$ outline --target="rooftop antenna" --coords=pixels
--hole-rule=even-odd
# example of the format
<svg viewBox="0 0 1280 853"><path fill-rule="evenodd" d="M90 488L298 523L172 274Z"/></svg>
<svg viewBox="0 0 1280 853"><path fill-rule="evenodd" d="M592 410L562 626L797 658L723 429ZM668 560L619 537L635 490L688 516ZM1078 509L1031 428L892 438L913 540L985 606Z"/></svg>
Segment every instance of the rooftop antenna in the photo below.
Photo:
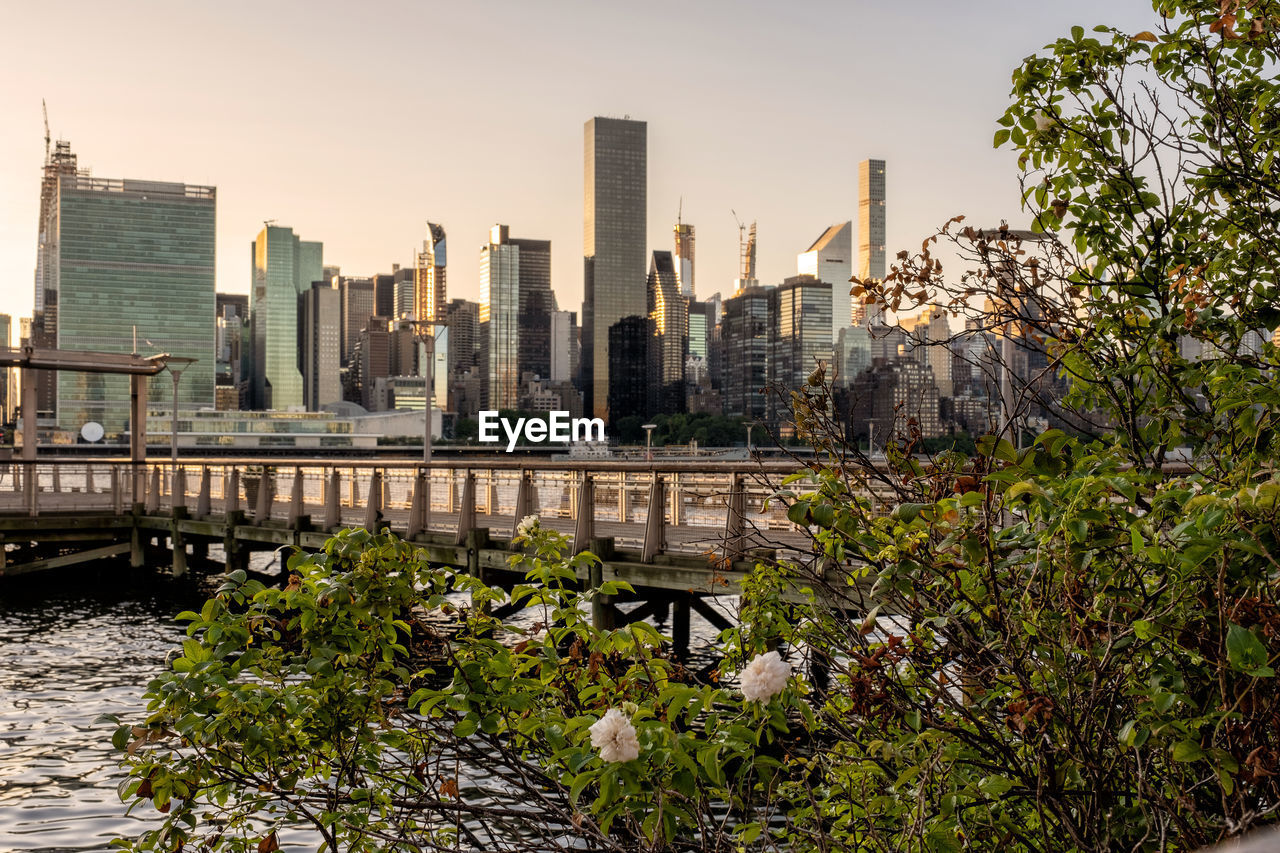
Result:
<svg viewBox="0 0 1280 853"><path fill-rule="evenodd" d="M677 223L680 224L682 223L682 200L683 202L682 195L679 200L678 211Z"/></svg>
<svg viewBox="0 0 1280 853"><path fill-rule="evenodd" d="M42 110L43 114L45 135L44 134L45 150L45 161L47 164L50 160L51 135L49 126L46 101L42 97Z"/></svg>
<svg viewBox="0 0 1280 853"><path fill-rule="evenodd" d="M273 219L263 220L264 227L271 227L275 225L277 220Z"/></svg>

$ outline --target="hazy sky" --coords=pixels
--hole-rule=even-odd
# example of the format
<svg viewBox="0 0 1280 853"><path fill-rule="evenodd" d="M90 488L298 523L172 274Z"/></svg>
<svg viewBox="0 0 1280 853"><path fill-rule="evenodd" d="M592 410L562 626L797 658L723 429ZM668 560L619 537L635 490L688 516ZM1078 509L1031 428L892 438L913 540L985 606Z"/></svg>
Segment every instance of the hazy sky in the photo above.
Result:
<svg viewBox="0 0 1280 853"><path fill-rule="evenodd" d="M615 2L293 3L81 3L6 3L0 34L0 312L26 317L31 307L43 131L39 101L47 99L53 136L66 139L94 175L214 184L218 191L218 290L248 292L250 243L267 218L324 244L324 260L361 276L410 264L430 219L448 230L449 298L478 296L478 253L495 221L510 225L512 235L552 240L554 288L563 309L581 309L583 122L595 114L647 120L649 248L667 249L681 196L684 220L697 226L697 295L732 291L739 237L732 213L759 223L759 275L765 284L795 273L795 258L828 224L853 218L857 227L857 162L870 156L887 160L888 254L912 246L957 212L976 223L1021 222L1013 155L990 148L996 120L1007 102L1010 74L1021 59L1078 24L1149 28L1154 16L1146 2L951 0L812 2Z"/></svg>

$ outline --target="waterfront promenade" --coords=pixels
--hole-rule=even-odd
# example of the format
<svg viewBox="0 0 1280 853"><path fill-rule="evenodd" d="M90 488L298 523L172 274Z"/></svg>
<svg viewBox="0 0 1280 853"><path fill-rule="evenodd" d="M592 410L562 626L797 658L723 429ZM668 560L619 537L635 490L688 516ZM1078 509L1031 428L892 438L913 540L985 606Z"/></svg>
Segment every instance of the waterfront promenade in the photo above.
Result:
<svg viewBox="0 0 1280 853"><path fill-rule="evenodd" d="M625 621L670 611L678 650L685 651L690 609L724 626L724 617L703 598L737 593L739 580L761 556L810 560L810 537L786 518L786 502L778 494L783 479L798 467L792 460L722 462L682 461L457 460L430 463L296 460L208 459L137 463L114 459L46 459L36 462L11 461L0 470L0 534L4 543L0 582L18 575L54 572L73 565L114 559L117 565L167 565L175 576L194 570L248 569L251 553L284 549L319 550L333 532L344 528L387 529L422 548L432 562L465 570L491 583L514 583L507 565L516 524L530 514L569 537L573 550L591 550L603 561L583 582L627 581L644 605L631 611ZM617 607L603 600L592 615L605 627L622 619Z"/></svg>

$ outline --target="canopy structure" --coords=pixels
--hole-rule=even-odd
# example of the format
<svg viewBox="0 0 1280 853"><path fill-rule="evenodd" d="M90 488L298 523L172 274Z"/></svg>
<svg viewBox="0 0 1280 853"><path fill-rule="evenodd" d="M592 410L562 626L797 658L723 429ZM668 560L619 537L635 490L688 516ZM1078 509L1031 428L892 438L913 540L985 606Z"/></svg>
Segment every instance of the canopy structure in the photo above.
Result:
<svg viewBox="0 0 1280 853"><path fill-rule="evenodd" d="M37 457L37 391L39 376L36 371L57 371L64 370L80 372L130 375L130 456L133 461L144 461L146 450L145 433L147 394L146 379L164 370L170 358L169 353L144 357L134 354L110 353L27 347L20 348L0 347L0 367L16 367L21 370L23 443L22 459L34 461Z"/></svg>

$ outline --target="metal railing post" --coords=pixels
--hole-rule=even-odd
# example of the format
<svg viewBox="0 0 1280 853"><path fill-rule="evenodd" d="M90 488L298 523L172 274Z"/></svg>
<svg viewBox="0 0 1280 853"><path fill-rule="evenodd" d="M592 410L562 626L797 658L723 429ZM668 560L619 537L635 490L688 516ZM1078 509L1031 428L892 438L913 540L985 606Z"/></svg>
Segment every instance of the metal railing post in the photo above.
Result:
<svg viewBox="0 0 1280 853"><path fill-rule="evenodd" d="M683 523L682 515L681 492L678 473L672 473L671 478L671 525L676 528Z"/></svg>
<svg viewBox="0 0 1280 853"><path fill-rule="evenodd" d="M150 482L146 499L146 505L145 509L147 514L152 515L158 512L160 503L160 489L161 485L160 474L160 466L156 465L151 470Z"/></svg>
<svg viewBox="0 0 1280 853"><path fill-rule="evenodd" d="M381 507L383 492L382 473L381 469L375 469L371 472L368 493L364 528L369 531L375 533L380 531Z"/></svg>
<svg viewBox="0 0 1280 853"><path fill-rule="evenodd" d="M642 562L647 563L653 562L654 558L664 550L666 529L665 520L665 483L662 476L654 473L650 490L642 554Z"/></svg>
<svg viewBox="0 0 1280 853"><path fill-rule="evenodd" d="M291 494L288 523L291 528L297 526L299 520L303 514L303 473L301 465L297 465L294 469L294 475Z"/></svg>
<svg viewBox="0 0 1280 853"><path fill-rule="evenodd" d="M415 472L412 490L412 494L409 511L409 518L405 537L411 540L423 532L425 473L423 468L416 468Z"/></svg>
<svg viewBox="0 0 1280 853"><path fill-rule="evenodd" d="M254 518L255 524L261 524L270 519L274 498L275 470L268 466L263 466L259 482Z"/></svg>
<svg viewBox="0 0 1280 853"><path fill-rule="evenodd" d="M732 478L727 503L726 523L724 538L724 557L728 564L740 559L744 553L745 527L745 494L743 490L740 475L734 474Z"/></svg>
<svg viewBox="0 0 1280 853"><path fill-rule="evenodd" d="M197 500L196 517L202 519L207 518L211 513L211 473L208 466L206 465L201 467L201 478L199 495Z"/></svg>
<svg viewBox="0 0 1280 853"><path fill-rule="evenodd" d="M475 480L473 472L467 468L463 484L463 489L456 533L455 544L461 545L466 542L468 532L476 527L476 513Z"/></svg>
<svg viewBox="0 0 1280 853"><path fill-rule="evenodd" d="M324 530L329 531L338 526L340 522L341 476L336 465L330 472L325 498Z"/></svg>
<svg viewBox="0 0 1280 853"><path fill-rule="evenodd" d="M186 508L186 475L184 466L179 465L174 468L171 477L170 502L170 509Z"/></svg>
<svg viewBox="0 0 1280 853"><path fill-rule="evenodd" d="M583 471L578 495L575 533L573 547L574 553L579 553L590 548L589 543L594 537L594 513L595 509L594 494L594 485L591 475L588 471Z"/></svg>
<svg viewBox="0 0 1280 853"><path fill-rule="evenodd" d="M121 486L120 465L112 465L110 471L110 486L112 494L112 500L113 514L118 516L122 514L123 510L123 496Z"/></svg>
<svg viewBox="0 0 1280 853"><path fill-rule="evenodd" d="M519 472L519 477L512 529L512 538L524 517L535 514L533 485L530 473L522 468Z"/></svg>

